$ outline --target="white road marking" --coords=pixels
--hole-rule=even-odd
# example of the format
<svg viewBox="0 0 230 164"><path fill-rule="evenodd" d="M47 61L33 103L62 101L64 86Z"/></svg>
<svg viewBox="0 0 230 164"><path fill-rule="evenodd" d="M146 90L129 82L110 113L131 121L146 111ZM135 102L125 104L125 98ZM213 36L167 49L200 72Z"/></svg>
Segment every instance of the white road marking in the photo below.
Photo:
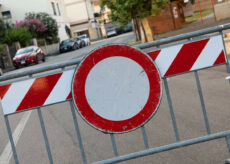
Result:
<svg viewBox="0 0 230 164"><path fill-rule="evenodd" d="M24 129L27 122L28 121L32 111L29 111L25 113L22 117L14 132L13 133L13 137L15 145L16 148L16 146L18 141L22 133L22 132ZM11 158L13 154L10 143L10 141L8 141L8 142L2 153L0 157L0 164L9 164Z"/></svg>

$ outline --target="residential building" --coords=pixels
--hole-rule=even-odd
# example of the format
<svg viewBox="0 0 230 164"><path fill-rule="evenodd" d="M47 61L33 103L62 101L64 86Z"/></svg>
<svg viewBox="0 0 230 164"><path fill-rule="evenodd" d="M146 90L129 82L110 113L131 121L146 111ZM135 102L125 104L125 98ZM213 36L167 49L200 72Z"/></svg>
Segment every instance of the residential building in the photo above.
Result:
<svg viewBox="0 0 230 164"><path fill-rule="evenodd" d="M94 14L93 1L89 0L64 0L68 17L70 21L70 25L73 36L77 36L80 35L85 34L91 39L96 39L100 37L100 27L98 27L97 23L96 23Z"/></svg>
<svg viewBox="0 0 230 164"><path fill-rule="evenodd" d="M93 0L94 14L97 26L98 27L100 27L100 32L102 37L107 37L106 30L107 26L106 26L108 22L110 25L110 21L108 16L110 12L110 11L111 10L106 7L102 9L99 5L99 0Z"/></svg>
<svg viewBox="0 0 230 164"><path fill-rule="evenodd" d="M66 33L66 28L69 27L69 21L66 12L65 6L63 0L12 0L0 0L0 8L1 14L0 14L4 20L9 21L13 23L16 23L16 21L24 20L25 16L26 13L31 12L45 12L49 14L57 21L58 25L58 32L60 40L63 40L68 38L67 31Z"/></svg>

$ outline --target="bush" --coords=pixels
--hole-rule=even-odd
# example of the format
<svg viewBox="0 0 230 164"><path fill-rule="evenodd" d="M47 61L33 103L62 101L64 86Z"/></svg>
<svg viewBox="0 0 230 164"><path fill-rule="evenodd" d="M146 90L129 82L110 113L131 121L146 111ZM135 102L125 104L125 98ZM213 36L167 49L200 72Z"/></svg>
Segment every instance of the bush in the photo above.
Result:
<svg viewBox="0 0 230 164"><path fill-rule="evenodd" d="M32 36L25 27L20 27L18 28L12 28L6 35L4 39L4 42L8 44L8 45L12 45L12 43L17 42L19 42L23 48L24 47L27 46L32 38Z"/></svg>
<svg viewBox="0 0 230 164"><path fill-rule="evenodd" d="M12 25L10 23L6 22L4 22L1 18L0 20L0 43L3 43L4 42L4 38L5 36L12 27Z"/></svg>
<svg viewBox="0 0 230 164"><path fill-rule="evenodd" d="M42 33L43 34L39 37L41 38L45 38L48 43L53 43L56 39L58 36L58 26L56 20L52 18L49 14L42 12L37 13L31 12L30 12L26 14L25 20L32 19L37 19L41 20L41 22L45 25L46 29L46 31Z"/></svg>
<svg viewBox="0 0 230 164"><path fill-rule="evenodd" d="M40 19L32 18L28 19L27 19L23 21L19 21L19 23L17 20L15 26L18 27L24 27L28 29L28 30L31 34L33 38L41 38L43 34L47 29L45 25L42 23Z"/></svg>
<svg viewBox="0 0 230 164"><path fill-rule="evenodd" d="M3 44L0 44L0 58L3 56L4 46Z"/></svg>
<svg viewBox="0 0 230 164"><path fill-rule="evenodd" d="M39 47L47 45L46 44L46 43L45 39L39 39L38 38L37 43Z"/></svg>

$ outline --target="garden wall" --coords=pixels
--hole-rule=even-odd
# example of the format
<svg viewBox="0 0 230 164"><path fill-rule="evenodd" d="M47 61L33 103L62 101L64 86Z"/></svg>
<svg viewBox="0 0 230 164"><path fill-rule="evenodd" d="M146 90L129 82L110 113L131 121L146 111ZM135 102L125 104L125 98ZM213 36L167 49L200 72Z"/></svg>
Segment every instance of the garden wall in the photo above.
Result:
<svg viewBox="0 0 230 164"><path fill-rule="evenodd" d="M215 14L216 16L216 20L218 20L225 19L230 17L230 1L226 2L220 4L216 4L214 7Z"/></svg>
<svg viewBox="0 0 230 164"><path fill-rule="evenodd" d="M40 47L43 51L46 56L49 55L59 54L59 43L57 43L55 44L50 45L40 46Z"/></svg>

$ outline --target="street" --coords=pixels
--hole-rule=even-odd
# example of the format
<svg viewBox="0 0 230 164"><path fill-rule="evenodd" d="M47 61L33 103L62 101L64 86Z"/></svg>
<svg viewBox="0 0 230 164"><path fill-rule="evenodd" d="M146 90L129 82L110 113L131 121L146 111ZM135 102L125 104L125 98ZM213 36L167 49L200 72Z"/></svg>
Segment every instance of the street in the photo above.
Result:
<svg viewBox="0 0 230 164"><path fill-rule="evenodd" d="M121 43L128 44L128 42L134 39L133 33L131 32L129 33L125 33L125 34L110 38L104 39L106 40L101 40L94 42L89 46L73 51L68 52L56 55L57 56L50 56L46 57L46 62L44 63L40 62L39 65L33 65L28 67L24 67L20 69L9 72L10 74L12 73L19 72L31 69L38 67L44 66L46 65L50 65L55 63L59 63L64 61L73 59L74 58L81 58L85 55L87 55L91 51L100 47L101 46L108 44L112 44L116 43L123 44Z"/></svg>
<svg viewBox="0 0 230 164"><path fill-rule="evenodd" d="M195 77L193 72L174 77L168 78L169 89L170 91L179 133L181 140L186 140L207 135L198 92L196 85ZM81 153L75 130L70 108L70 102L63 103L41 108L50 145L53 158L55 164L65 164L82 163ZM229 81L225 80L226 74L226 65L219 66L199 71L200 80L210 125L211 133L215 133L227 130L229 130L230 120L229 102L230 88ZM37 111L33 110L9 116L9 118L15 142L20 164L45 164L49 162L43 137L40 125ZM222 164L229 156L225 139L220 139L165 152L139 158L122 163L144 163L149 164L153 163L160 164L175 164L179 163L194 164L198 163L207 164ZM161 104L156 114L145 126L146 132L148 136L149 146L151 148L176 142L166 95L163 86L163 94ZM114 157L112 145L109 134L101 133L90 126L76 113L85 150L87 162L90 163ZM5 73L8 74L15 73L76 58L81 58L86 54L90 53L90 51L103 45L117 43L126 43L134 39L133 33L128 33L97 42L87 47L74 51L54 56L47 57L46 62ZM119 155L123 155L140 151L145 149L141 129L136 130L128 133L114 135L115 137ZM14 161L2 112L0 109L0 163L7 164L13 164Z"/></svg>

